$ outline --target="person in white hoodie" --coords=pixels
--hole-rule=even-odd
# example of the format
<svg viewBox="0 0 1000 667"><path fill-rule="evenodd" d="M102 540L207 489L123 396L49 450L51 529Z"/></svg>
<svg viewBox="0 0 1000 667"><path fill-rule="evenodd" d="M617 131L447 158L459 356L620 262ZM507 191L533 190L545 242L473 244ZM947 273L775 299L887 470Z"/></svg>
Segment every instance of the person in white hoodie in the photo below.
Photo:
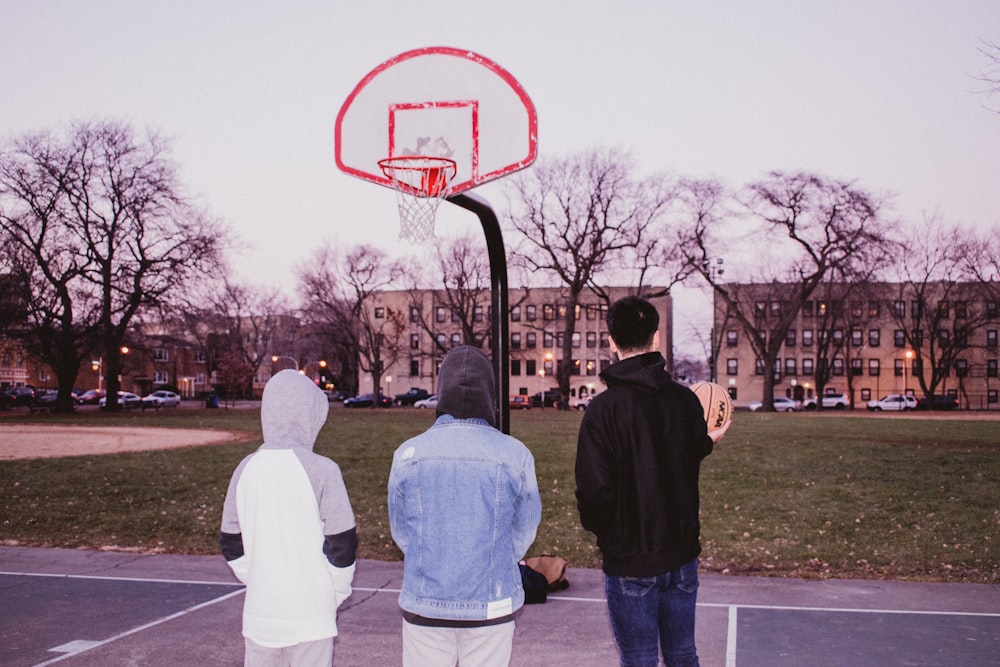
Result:
<svg viewBox="0 0 1000 667"><path fill-rule="evenodd" d="M351 594L357 544L356 523L340 469L334 461L313 451L316 438L326 420L330 406L326 395L309 379L290 369L275 374L264 388L261 413L264 444L240 462L232 477L224 504L219 548L238 579L247 585L242 624L245 647L245 665L332 665L337 608Z"/></svg>

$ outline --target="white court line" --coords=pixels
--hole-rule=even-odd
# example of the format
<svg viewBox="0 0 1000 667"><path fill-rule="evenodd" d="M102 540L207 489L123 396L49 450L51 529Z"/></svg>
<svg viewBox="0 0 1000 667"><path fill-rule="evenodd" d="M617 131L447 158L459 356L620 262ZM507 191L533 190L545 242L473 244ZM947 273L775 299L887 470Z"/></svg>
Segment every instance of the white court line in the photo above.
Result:
<svg viewBox="0 0 1000 667"><path fill-rule="evenodd" d="M737 625L738 606L729 606L726 646L726 654L725 663L726 667L736 667Z"/></svg>
<svg viewBox="0 0 1000 667"><path fill-rule="evenodd" d="M57 663L98 647L106 645L133 634L137 633L183 616L190 613L207 607L244 593L244 588L239 590L233 591L221 597L198 604L186 609L126 631L103 640L96 641L86 645L86 648L73 652L67 653L47 661L34 665L34 667L43 667Z"/></svg>
<svg viewBox="0 0 1000 667"><path fill-rule="evenodd" d="M154 583L169 583L223 586L244 586L237 581L227 582L192 580L145 578L114 576L63 574L23 572L0 571L0 575L37 577L96 580Z"/></svg>

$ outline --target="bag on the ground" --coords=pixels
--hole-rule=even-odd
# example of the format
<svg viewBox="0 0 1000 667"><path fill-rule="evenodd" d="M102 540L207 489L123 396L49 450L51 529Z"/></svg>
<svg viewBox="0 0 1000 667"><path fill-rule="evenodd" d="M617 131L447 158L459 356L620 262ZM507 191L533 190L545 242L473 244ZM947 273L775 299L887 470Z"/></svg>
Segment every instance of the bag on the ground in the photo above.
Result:
<svg viewBox="0 0 1000 667"><path fill-rule="evenodd" d="M546 554L522 560L522 581L524 577L524 567L542 575L545 580L545 586L550 593L566 589L570 585L565 576L565 571L567 567L567 561L561 557Z"/></svg>
<svg viewBox="0 0 1000 667"><path fill-rule="evenodd" d="M547 579L542 574L525 564L522 560L519 565L525 597L525 604L536 604L546 602L549 589Z"/></svg>

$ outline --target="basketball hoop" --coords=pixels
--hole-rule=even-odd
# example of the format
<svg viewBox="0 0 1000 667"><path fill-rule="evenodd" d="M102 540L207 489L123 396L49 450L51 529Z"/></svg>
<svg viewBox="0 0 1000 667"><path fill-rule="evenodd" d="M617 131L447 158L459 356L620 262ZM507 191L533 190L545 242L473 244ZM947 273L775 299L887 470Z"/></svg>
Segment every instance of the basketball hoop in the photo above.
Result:
<svg viewBox="0 0 1000 667"><path fill-rule="evenodd" d="M399 156L379 160L379 166L397 193L397 201L400 214L400 237L414 244L423 242L433 237L436 211L441 200L447 197L450 191L450 184L457 171L457 162L448 158L429 156Z"/></svg>

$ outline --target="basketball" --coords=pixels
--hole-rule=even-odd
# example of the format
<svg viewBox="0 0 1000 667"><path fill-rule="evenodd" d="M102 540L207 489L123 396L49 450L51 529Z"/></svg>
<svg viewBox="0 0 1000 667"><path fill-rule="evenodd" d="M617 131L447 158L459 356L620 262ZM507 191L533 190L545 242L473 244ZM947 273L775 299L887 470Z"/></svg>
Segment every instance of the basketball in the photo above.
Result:
<svg viewBox="0 0 1000 667"><path fill-rule="evenodd" d="M733 407L731 399L727 390L719 384L708 382L697 382L690 387L703 406L704 416L710 432L723 427L732 420Z"/></svg>

